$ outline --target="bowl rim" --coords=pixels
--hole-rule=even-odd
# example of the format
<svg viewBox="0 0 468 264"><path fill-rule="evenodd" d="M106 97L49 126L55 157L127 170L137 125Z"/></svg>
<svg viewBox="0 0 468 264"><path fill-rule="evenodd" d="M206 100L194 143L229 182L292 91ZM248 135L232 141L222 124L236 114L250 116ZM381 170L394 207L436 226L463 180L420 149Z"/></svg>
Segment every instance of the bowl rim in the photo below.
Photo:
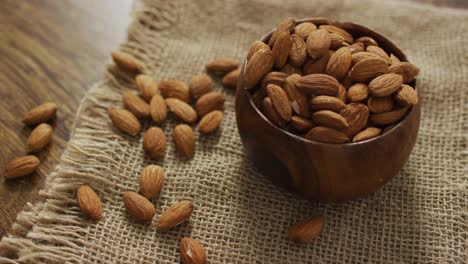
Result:
<svg viewBox="0 0 468 264"><path fill-rule="evenodd" d="M412 106L401 121L393 125L393 127L384 133L372 138L363 141L343 143L338 144L321 142L308 139L292 133L273 124L262 112L255 104L252 99L252 94L247 90L239 86L247 96L249 104L252 106L256 113L274 129L304 143L320 145L324 145L330 147L334 147L338 148L342 147L355 146L370 143L381 139L392 134L401 127L408 122L409 116L412 115L421 104L420 92L417 88L417 80L416 78L409 84L414 83L413 88L419 92L417 93L418 99L418 103ZM400 61L409 62L405 54L392 42L384 36L372 29L352 22L343 22L336 20L332 20L324 18L302 18L300 19L294 19L295 23L298 24L306 22L312 22L316 24L327 24L342 27L351 26L370 31L379 37L387 41L387 44L393 49L403 55ZM272 34L277 29L275 28L262 36L261 41L265 42ZM247 59L244 59L244 62L241 73L245 76L245 67L247 63Z"/></svg>

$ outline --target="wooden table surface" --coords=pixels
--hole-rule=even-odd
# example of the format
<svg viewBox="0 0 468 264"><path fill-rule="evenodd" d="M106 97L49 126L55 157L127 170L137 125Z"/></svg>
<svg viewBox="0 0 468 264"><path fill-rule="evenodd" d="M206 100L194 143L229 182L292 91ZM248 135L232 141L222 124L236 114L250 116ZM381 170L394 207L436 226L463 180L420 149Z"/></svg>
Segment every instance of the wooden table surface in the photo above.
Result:
<svg viewBox="0 0 468 264"><path fill-rule="evenodd" d="M25 154L25 143L31 129L23 125L21 121L24 114L31 108L43 102L49 101L56 102L59 106L58 115L52 145L38 155L42 163L37 173L13 181L5 181L0 176L0 239L11 226L17 214L27 203L37 201L38 191L42 188L45 178L57 163L69 137L75 111L87 89L102 76L105 66L109 61L109 53L118 47L119 43L125 41L126 29L131 20L130 15L132 4L131 0L59 0L4 0L0 9L0 95L1 99L0 110L0 151L1 155L0 170L12 159ZM468 8L468 0L412 0L446 6L460 8Z"/></svg>

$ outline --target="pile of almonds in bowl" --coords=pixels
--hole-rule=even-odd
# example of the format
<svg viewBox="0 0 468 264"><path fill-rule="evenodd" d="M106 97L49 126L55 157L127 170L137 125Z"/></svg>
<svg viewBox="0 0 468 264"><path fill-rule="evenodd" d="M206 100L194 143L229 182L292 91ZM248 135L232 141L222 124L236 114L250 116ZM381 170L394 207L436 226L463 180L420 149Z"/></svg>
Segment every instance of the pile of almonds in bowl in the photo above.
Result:
<svg viewBox="0 0 468 264"><path fill-rule="evenodd" d="M277 28L266 42L256 40L250 47L244 69L244 79L243 88L250 89L253 102L270 121L277 126L310 140L327 143L339 144L364 141L378 136L402 120L411 107L418 103L418 93L412 86L419 69L411 63L403 61L393 54L388 54L375 39L368 36L354 36L349 32L335 25L324 24L318 26L310 22L297 23L292 19L286 19Z"/></svg>

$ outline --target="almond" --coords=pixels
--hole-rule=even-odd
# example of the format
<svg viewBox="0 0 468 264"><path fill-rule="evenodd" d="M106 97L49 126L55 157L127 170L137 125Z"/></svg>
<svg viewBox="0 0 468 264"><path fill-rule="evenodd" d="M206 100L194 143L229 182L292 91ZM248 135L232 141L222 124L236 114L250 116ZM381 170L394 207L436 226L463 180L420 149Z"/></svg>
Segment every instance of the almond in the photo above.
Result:
<svg viewBox="0 0 468 264"><path fill-rule="evenodd" d="M236 59L232 58L222 58L211 61L206 66L207 73L208 72L217 75L223 75L238 68L238 63Z"/></svg>
<svg viewBox="0 0 468 264"><path fill-rule="evenodd" d="M308 242L312 240L318 236L323 228L325 221L325 217L322 215L314 215L295 224L288 229L288 238L295 242L303 243Z"/></svg>
<svg viewBox="0 0 468 264"><path fill-rule="evenodd" d="M307 94L322 95L327 95L336 96L338 93L340 83L334 77L324 74L310 74L303 77L296 82L296 87L301 91Z"/></svg>
<svg viewBox="0 0 468 264"><path fill-rule="evenodd" d="M212 85L212 81L211 77L205 74L200 74L192 77L189 83L189 90L192 97L197 98L209 92L210 92Z"/></svg>
<svg viewBox="0 0 468 264"><path fill-rule="evenodd" d="M366 48L370 46L378 46L378 44L373 38L366 36L362 36L364 37L361 37L357 39L356 40L357 43L362 43Z"/></svg>
<svg viewBox="0 0 468 264"><path fill-rule="evenodd" d="M223 113L219 110L215 110L202 117L199 123L199 128L200 132L205 133L210 133L214 131L219 127L223 117Z"/></svg>
<svg viewBox="0 0 468 264"><path fill-rule="evenodd" d="M340 80L344 78L348 73L351 67L351 52L349 48L347 47L343 47L339 49L330 57L330 58L326 67L325 72L325 73L334 77L338 80Z"/></svg>
<svg viewBox="0 0 468 264"><path fill-rule="evenodd" d="M279 70L282 72L288 75L288 76L293 74L297 74L301 76L303 75L302 71L300 67L296 67L288 63L287 63Z"/></svg>
<svg viewBox="0 0 468 264"><path fill-rule="evenodd" d="M365 82L378 76L384 74L388 72L388 63L380 58L368 58L360 61L355 64L351 69L349 73L351 79L356 82Z"/></svg>
<svg viewBox="0 0 468 264"><path fill-rule="evenodd" d="M129 91L124 91L122 94L122 100L125 108L131 112L138 118L144 118L149 116L150 112L150 108L148 104L148 103L141 98Z"/></svg>
<svg viewBox="0 0 468 264"><path fill-rule="evenodd" d="M291 126L294 130L300 133L304 133L308 131L314 127L315 125L307 119L304 118L300 116L292 116L291 121L290 119Z"/></svg>
<svg viewBox="0 0 468 264"><path fill-rule="evenodd" d="M165 173L164 169L162 167L155 165L148 165L142 170L139 181L140 191L144 197L145 197L149 200L157 196L160 192L164 183Z"/></svg>
<svg viewBox="0 0 468 264"><path fill-rule="evenodd" d="M390 62L391 65L402 62L400 60L400 59L393 54L391 54L390 57L390 61L391 63Z"/></svg>
<svg viewBox="0 0 468 264"><path fill-rule="evenodd" d="M373 97L373 96L369 98L367 103L368 105L369 110L373 113L379 113L388 112L392 110L393 109L394 101L392 97L391 96L379 97Z"/></svg>
<svg viewBox="0 0 468 264"><path fill-rule="evenodd" d="M336 97L328 96L324 96L320 95L315 97L310 100L310 106L312 110L317 111L324 110L328 110L339 113L342 110L346 107L345 103L343 101Z"/></svg>
<svg viewBox="0 0 468 264"><path fill-rule="evenodd" d="M191 127L187 125L183 124L182 124L175 126L172 134L175 144L177 151L179 152L186 157L189 158L193 157L195 150L195 135Z"/></svg>
<svg viewBox="0 0 468 264"><path fill-rule="evenodd" d="M284 127L285 125L285 120L282 119L273 106L272 101L269 97L265 97L263 100L262 107L262 112L264 113L268 120L274 124L279 127Z"/></svg>
<svg viewBox="0 0 468 264"><path fill-rule="evenodd" d="M191 123L195 122L197 118L197 114L193 108L193 107L183 101L180 100L175 98L169 98L165 100L165 101L169 109L174 113L177 118L184 122Z"/></svg>
<svg viewBox="0 0 468 264"><path fill-rule="evenodd" d="M369 45L371 46L367 46L366 51L371 53L375 54L383 59L389 63L390 63L390 58L389 56L383 49L379 47L374 45Z"/></svg>
<svg viewBox="0 0 468 264"><path fill-rule="evenodd" d="M341 100L342 102L346 103L347 101L347 91L345 87L341 84L340 84L338 93L337 98Z"/></svg>
<svg viewBox="0 0 468 264"><path fill-rule="evenodd" d="M185 221L190 218L194 207L191 201L186 200L184 201L180 201L170 207L163 212L159 218L155 228L159 231L163 231L171 229Z"/></svg>
<svg viewBox="0 0 468 264"><path fill-rule="evenodd" d="M343 37L346 42L350 44L354 43L354 38L350 33L343 29L339 27L332 25L323 25L319 26L320 29L324 29L331 33L337 34Z"/></svg>
<svg viewBox="0 0 468 264"><path fill-rule="evenodd" d="M165 101L163 97L159 94L155 94L152 98L149 106L150 108L150 114L152 118L153 121L157 123L161 123L166 120L167 114L167 106Z"/></svg>
<svg viewBox="0 0 468 264"><path fill-rule="evenodd" d="M284 87L284 85L288 76L289 75L283 72L279 72L273 71L275 72L270 72L262 79L261 84L261 88L265 89L265 93L266 91L266 87L270 84L274 84L280 86L280 87Z"/></svg>
<svg viewBox="0 0 468 264"><path fill-rule="evenodd" d="M247 60L250 60L253 55L259 50L264 49L270 50L269 46L265 43L262 41L254 41L251 45L247 56Z"/></svg>
<svg viewBox="0 0 468 264"><path fill-rule="evenodd" d="M352 54L359 53L359 52L363 52L365 51L365 47L363 43L355 43L351 45L349 46L351 47L349 47Z"/></svg>
<svg viewBox="0 0 468 264"><path fill-rule="evenodd" d="M282 88L276 85L272 84L271 84L267 86L267 93L272 102L272 104L274 108L281 118L287 122L289 121L292 115L292 111L288 98L286 94Z"/></svg>
<svg viewBox="0 0 468 264"><path fill-rule="evenodd" d="M307 139L320 142L327 143L336 144L343 143L347 143L350 141L348 137L345 133L339 131L332 128L318 126L311 129L304 137Z"/></svg>
<svg viewBox="0 0 468 264"><path fill-rule="evenodd" d="M335 50L336 50L342 47L346 46L350 45L349 44L345 42L343 37L340 35L333 33L331 33L330 36L331 40L330 49Z"/></svg>
<svg viewBox="0 0 468 264"><path fill-rule="evenodd" d="M314 59L318 58L327 53L330 47L331 43L331 39L330 35L327 30L321 29L317 29L309 34L309 35L306 42L307 51L311 58Z"/></svg>
<svg viewBox="0 0 468 264"><path fill-rule="evenodd" d="M143 138L143 148L145 152L146 153L147 153L149 157L155 159L164 157L165 152L166 148L166 138L164 133L162 129L158 127L150 127L146 132Z"/></svg>
<svg viewBox="0 0 468 264"><path fill-rule="evenodd" d="M272 56L273 54L274 65L278 68L279 68L283 67L287 60L292 46L292 42L289 30L282 30L282 31L278 33L278 36L272 48Z"/></svg>
<svg viewBox="0 0 468 264"><path fill-rule="evenodd" d="M305 94L300 91L299 91L295 85L297 81L302 77L298 74L294 74L287 77L283 88L289 100L291 106L295 113L304 117L309 117L310 115L308 102L307 97Z"/></svg>
<svg viewBox="0 0 468 264"><path fill-rule="evenodd" d="M158 94L159 92L158 84L157 83L151 76L143 74L138 74L135 80L137 87L140 93L140 95L145 101L149 103L154 95Z"/></svg>
<svg viewBox="0 0 468 264"><path fill-rule="evenodd" d="M365 59L371 58L378 59L382 59L377 55L373 53L363 51L361 52L357 52L352 54L352 65L354 65L361 61Z"/></svg>
<svg viewBox="0 0 468 264"><path fill-rule="evenodd" d="M128 192L124 192L123 197L125 208L126 206L127 213L137 220L140 221L150 221L153 217L156 211L155 208L151 202L143 196L131 191L126 191Z"/></svg>
<svg viewBox="0 0 468 264"><path fill-rule="evenodd" d="M291 34L292 45L289 54L289 61L291 65L298 67L302 66L302 65L305 61L307 57L306 43L305 42L303 38L295 34Z"/></svg>
<svg viewBox="0 0 468 264"><path fill-rule="evenodd" d="M349 126L346 120L339 114L332 111L326 110L322 110L316 112L312 114L312 121L316 124L320 126L323 126L337 129L338 130L342 130L349 127Z"/></svg>
<svg viewBox="0 0 468 264"><path fill-rule="evenodd" d="M371 122L377 125L382 126L390 125L399 121L403 118L406 113L408 109L408 107L401 107L403 108L396 109L392 111L388 112L381 113L371 114L370 118Z"/></svg>
<svg viewBox="0 0 468 264"><path fill-rule="evenodd" d="M202 117L208 113L215 110L221 110L224 104L224 96L222 93L218 92L211 92L202 96L198 99L196 103L195 108L199 116Z"/></svg>
<svg viewBox="0 0 468 264"><path fill-rule="evenodd" d="M161 81L159 86L162 96L166 98L176 98L183 101L188 103L190 99L190 94L188 86L182 81L178 80L163 80L165 81Z"/></svg>
<svg viewBox="0 0 468 264"><path fill-rule="evenodd" d="M29 156L25 156L11 160L6 166L4 172L4 178L8 180L8 179L12 179L24 176L32 173L36 170L40 163L39 159L36 157L32 155L27 155Z"/></svg>
<svg viewBox="0 0 468 264"><path fill-rule="evenodd" d="M222 85L225 87L233 89L236 89L240 74L240 68L237 69L232 71L225 75L222 80Z"/></svg>
<svg viewBox="0 0 468 264"><path fill-rule="evenodd" d="M303 23L296 25L295 30L294 28L294 33L305 40L309 36L311 32L315 31L317 29L316 25L310 22L303 22Z"/></svg>
<svg viewBox="0 0 468 264"><path fill-rule="evenodd" d="M76 194L78 206L81 212L87 217L93 220L99 220L102 216L103 212L103 208L101 202L99 198L95 192L90 186L86 185L81 185L78 189Z"/></svg>
<svg viewBox="0 0 468 264"><path fill-rule="evenodd" d="M369 92L374 96L379 97L386 96L390 95L398 90L402 84L403 79L401 75L396 74L392 73L387 73L389 74L384 74L373 79L369 84L368 89L369 87Z"/></svg>
<svg viewBox="0 0 468 264"><path fill-rule="evenodd" d="M418 68L414 65L408 62L398 62L400 63L395 63L390 66L389 68L389 72L401 75L403 78L403 83L407 84L408 83L415 79L419 72L419 68Z"/></svg>
<svg viewBox="0 0 468 264"><path fill-rule="evenodd" d="M132 56L128 54L119 51L115 51L111 53L112 58L116 65L123 71L129 74L136 74L142 71L143 67L141 63Z"/></svg>
<svg viewBox="0 0 468 264"><path fill-rule="evenodd" d="M31 134L30 135L27 140L27 145L29 153L30 152L37 152L41 150L47 146L51 141L52 139L53 129L50 125L46 123L42 123L32 130Z"/></svg>
<svg viewBox="0 0 468 264"><path fill-rule="evenodd" d="M129 111L124 109L113 107L109 107L108 110L108 114L111 120L114 125L115 126L122 131L130 135L134 136L138 134L141 128L141 125L137 118Z"/></svg>
<svg viewBox="0 0 468 264"><path fill-rule="evenodd" d="M382 129L374 127L368 127L360 132L353 138L353 142L358 142L367 140L373 138L381 134Z"/></svg>
<svg viewBox="0 0 468 264"><path fill-rule="evenodd" d="M201 244L197 241L196 240L189 237L185 237L181 239L180 248L180 259L182 263L183 264L205 264L206 262L206 255L205 250Z"/></svg>
<svg viewBox="0 0 468 264"><path fill-rule="evenodd" d="M368 87L366 84L362 83L356 83L348 89L347 93L347 97L348 101L352 103L356 102L360 102L366 100L368 96Z"/></svg>
<svg viewBox="0 0 468 264"><path fill-rule="evenodd" d="M260 80L272 69L274 61L272 52L268 49L261 49L256 52L247 63L245 67L244 76L244 88L247 89L253 88L258 82Z"/></svg>
<svg viewBox="0 0 468 264"><path fill-rule="evenodd" d="M23 120L24 123L28 125L34 125L48 121L55 117L57 109L57 105L54 103L48 102L35 107L28 112L25 116Z"/></svg>
<svg viewBox="0 0 468 264"><path fill-rule="evenodd" d="M417 91L410 86L405 84L403 84L395 95L395 100L396 98L397 102L404 106L411 105L416 105L418 101L418 98Z"/></svg>
<svg viewBox="0 0 468 264"><path fill-rule="evenodd" d="M328 51L319 58L314 60L310 60L305 63L303 67L303 73L306 75L317 73L322 73L324 72L329 60L331 56L334 52L330 51Z"/></svg>
<svg viewBox="0 0 468 264"><path fill-rule="evenodd" d="M266 89L261 87L255 91L254 92L251 97L252 102L259 108L262 108L263 106L263 99L267 96Z"/></svg>
<svg viewBox="0 0 468 264"><path fill-rule="evenodd" d="M365 127L368 121L369 117L369 110L367 106L363 104L359 103L351 103L346 106L346 108L340 111L340 115L345 118L349 126L348 128L344 130L345 134L352 138Z"/></svg>
<svg viewBox="0 0 468 264"><path fill-rule="evenodd" d="M273 47L277 39L282 31L286 30L290 32L291 34L294 30L295 24L296 24L294 20L291 18L287 18L280 23L277 28L272 34L272 35L269 40L268 45L271 47Z"/></svg>

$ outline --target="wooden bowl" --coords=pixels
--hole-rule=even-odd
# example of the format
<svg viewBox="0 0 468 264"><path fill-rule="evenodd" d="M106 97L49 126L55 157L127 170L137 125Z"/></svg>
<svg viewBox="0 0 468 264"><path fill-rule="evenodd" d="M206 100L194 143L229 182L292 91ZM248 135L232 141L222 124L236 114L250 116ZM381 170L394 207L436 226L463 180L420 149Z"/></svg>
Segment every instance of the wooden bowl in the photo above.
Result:
<svg viewBox="0 0 468 264"><path fill-rule="evenodd" d="M236 116L239 133L248 157L263 174L271 178L276 184L295 191L307 199L331 202L346 201L368 195L376 191L399 172L408 159L416 140L419 128L421 109L421 101L410 109L406 116L393 128L379 136L362 142L342 144L328 144L308 140L280 128L271 123L253 103L250 91L243 89L244 77L244 69L242 69L236 93ZM407 61L406 57L401 50L383 36L363 26L352 23L310 18L296 21L299 23L309 21L317 25L330 24L344 28L356 37L369 36L375 39L384 50L395 55L402 61ZM262 38L267 42L272 32ZM416 80L409 85L416 87ZM422 93L418 88L418 94Z"/></svg>

